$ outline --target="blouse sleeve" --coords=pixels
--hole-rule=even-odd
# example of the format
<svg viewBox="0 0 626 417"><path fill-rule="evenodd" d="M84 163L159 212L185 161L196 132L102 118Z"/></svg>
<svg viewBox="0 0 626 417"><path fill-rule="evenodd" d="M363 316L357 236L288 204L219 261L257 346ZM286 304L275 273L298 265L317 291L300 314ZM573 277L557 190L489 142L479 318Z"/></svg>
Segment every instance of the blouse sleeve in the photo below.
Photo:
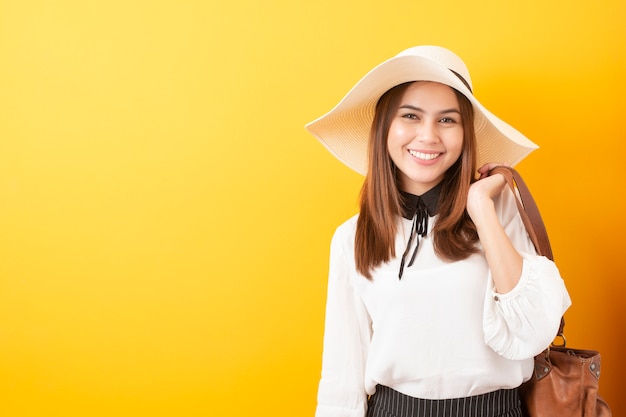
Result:
<svg viewBox="0 0 626 417"><path fill-rule="evenodd" d="M503 294L495 292L493 281L490 276L485 301L483 323L486 343L496 352L507 359L520 360L532 358L546 348L553 340L559 328L561 317L571 304L571 300L556 265L546 257L538 255L527 233L518 211L513 193L507 188L496 202L496 208L506 232L523 259L522 273L519 282L510 292Z"/></svg>
<svg viewBox="0 0 626 417"><path fill-rule="evenodd" d="M319 384L316 417L365 417L367 398L365 391L364 382L365 365L371 334L371 326L369 316L350 279L353 255L346 248L348 237L338 229L331 242L330 264L326 311L321 380Z"/></svg>

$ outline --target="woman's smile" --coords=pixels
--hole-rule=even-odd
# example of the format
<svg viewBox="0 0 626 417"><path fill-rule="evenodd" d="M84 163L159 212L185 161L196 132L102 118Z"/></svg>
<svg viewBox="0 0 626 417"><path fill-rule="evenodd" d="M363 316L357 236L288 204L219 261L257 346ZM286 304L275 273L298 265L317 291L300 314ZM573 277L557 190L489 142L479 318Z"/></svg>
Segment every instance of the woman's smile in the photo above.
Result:
<svg viewBox="0 0 626 417"><path fill-rule="evenodd" d="M409 149L409 154L410 154L414 157L421 160L428 161L432 160L440 156L442 154L440 153L429 153L417 151Z"/></svg>

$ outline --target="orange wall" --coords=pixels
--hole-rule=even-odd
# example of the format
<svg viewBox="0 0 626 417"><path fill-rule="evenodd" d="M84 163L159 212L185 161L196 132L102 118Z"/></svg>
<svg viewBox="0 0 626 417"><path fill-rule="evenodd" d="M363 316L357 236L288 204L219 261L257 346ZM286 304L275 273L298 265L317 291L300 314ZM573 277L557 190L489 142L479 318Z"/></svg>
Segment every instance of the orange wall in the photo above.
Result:
<svg viewBox="0 0 626 417"><path fill-rule="evenodd" d="M566 317L570 346L600 349L604 358L601 390L618 415L626 415L626 402L620 392L620 378L626 371L618 359L625 316L622 241L625 234L623 97L626 92L626 6L622 0L577 1L471 2L330 1L300 2L238 0L232 1L0 1L0 416L182 416L313 415L319 373L329 240L335 226L354 213L361 178L335 161L302 127L330 108L365 71L408 46L425 43L441 44L458 52L470 66L478 99L542 146L519 166L538 200L550 232L557 260L575 302Z"/></svg>

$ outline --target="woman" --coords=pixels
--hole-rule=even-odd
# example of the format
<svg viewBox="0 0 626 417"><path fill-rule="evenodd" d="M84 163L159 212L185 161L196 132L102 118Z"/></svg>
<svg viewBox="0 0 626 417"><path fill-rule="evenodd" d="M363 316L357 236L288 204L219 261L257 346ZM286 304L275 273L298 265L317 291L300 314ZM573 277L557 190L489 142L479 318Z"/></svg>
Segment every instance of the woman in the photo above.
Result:
<svg viewBox="0 0 626 417"><path fill-rule="evenodd" d="M316 417L363 416L522 416L517 388L533 374L533 357L544 349L556 335L563 312L572 304L557 267L545 257L538 256L527 234L516 207L514 197L501 175L487 175L496 163L514 165L538 146L485 109L474 97L469 72L460 58L447 49L433 46L419 46L407 50L375 67L361 79L334 109L306 126L335 156L355 171L366 175L361 194L360 213L338 227L332 239L322 368Z"/></svg>

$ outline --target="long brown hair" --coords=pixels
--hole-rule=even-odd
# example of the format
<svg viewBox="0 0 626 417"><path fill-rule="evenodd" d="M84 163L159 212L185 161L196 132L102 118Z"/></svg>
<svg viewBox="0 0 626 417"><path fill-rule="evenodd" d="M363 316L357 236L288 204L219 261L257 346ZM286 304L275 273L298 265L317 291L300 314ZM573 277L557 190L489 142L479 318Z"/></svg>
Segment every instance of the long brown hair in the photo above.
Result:
<svg viewBox="0 0 626 417"><path fill-rule="evenodd" d="M387 142L389 129L405 91L412 82L395 86L382 95L377 104L371 128L368 149L368 171L361 190L360 203L360 213L358 218L355 239L355 259L357 271L368 278L372 278L372 269L395 257L395 241L398 225L397 220L401 213L402 203L397 181L396 168L388 153ZM450 261L465 259L471 254L477 251L476 244L478 237L476 229L465 209L469 187L475 181L476 163L476 140L474 128L474 113L472 105L464 95L454 89L459 104L464 135L462 153L458 160L448 169L442 182L437 221L433 227L434 249L441 258Z"/></svg>

